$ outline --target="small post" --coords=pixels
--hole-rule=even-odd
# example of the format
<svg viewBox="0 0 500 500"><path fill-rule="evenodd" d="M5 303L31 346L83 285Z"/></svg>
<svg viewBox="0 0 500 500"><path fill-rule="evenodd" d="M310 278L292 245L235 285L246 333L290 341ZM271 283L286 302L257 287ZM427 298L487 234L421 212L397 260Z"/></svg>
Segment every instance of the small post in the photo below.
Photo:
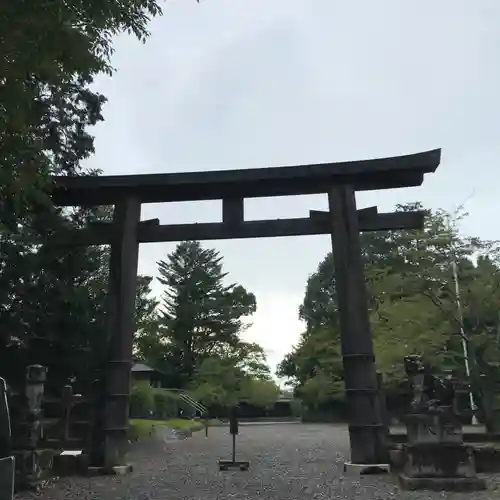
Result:
<svg viewBox="0 0 500 500"><path fill-rule="evenodd" d="M72 386L68 384L63 387L61 397L61 425L60 429L61 435L61 442L64 447L69 440L69 427L71 411L73 400L73 390Z"/></svg>
<svg viewBox="0 0 500 500"><path fill-rule="evenodd" d="M233 437L239 434L239 423L237 417L236 409L237 408L233 407L230 410L230 420L229 418L230 433Z"/></svg>
<svg viewBox="0 0 500 500"><path fill-rule="evenodd" d="M104 464L104 413L105 403L104 386L101 373L99 378L93 380L91 390L91 430L88 443L89 466L98 468Z"/></svg>

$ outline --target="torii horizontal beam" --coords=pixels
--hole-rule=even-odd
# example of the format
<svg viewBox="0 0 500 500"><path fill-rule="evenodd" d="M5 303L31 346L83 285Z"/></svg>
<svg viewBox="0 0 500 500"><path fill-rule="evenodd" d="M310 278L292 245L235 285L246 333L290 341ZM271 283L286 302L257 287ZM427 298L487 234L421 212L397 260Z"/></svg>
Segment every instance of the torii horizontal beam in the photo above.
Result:
<svg viewBox="0 0 500 500"><path fill-rule="evenodd" d="M234 223L209 223L160 225L158 219L143 221L139 224L138 233L139 243L167 242L194 240L214 240L260 238L294 236L331 234L330 216L328 212L311 211L309 218L292 218L286 219L246 221ZM417 229L423 227L424 213L419 211L409 212L377 213L376 207L358 210L360 232L406 229ZM101 245L112 244L114 237L113 228L107 223L100 223L86 229L70 230L54 236L54 243L59 244L82 245Z"/></svg>

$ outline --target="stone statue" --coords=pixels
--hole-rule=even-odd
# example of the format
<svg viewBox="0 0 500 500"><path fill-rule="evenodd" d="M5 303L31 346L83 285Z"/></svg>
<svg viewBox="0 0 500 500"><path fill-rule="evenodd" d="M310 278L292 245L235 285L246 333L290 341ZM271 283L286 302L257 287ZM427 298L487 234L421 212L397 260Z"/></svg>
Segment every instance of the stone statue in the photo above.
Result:
<svg viewBox="0 0 500 500"><path fill-rule="evenodd" d="M412 394L411 411L404 417L407 430L407 441L405 445L405 460L403 472L399 477L403 489L453 489L461 485L468 491L484 489L486 485L483 479L477 478L472 451L464 444L461 424L456 413L455 397L457 382L453 372L447 372L444 377L438 377L432 374L419 355L404 357L405 368L411 387Z"/></svg>
<svg viewBox="0 0 500 500"><path fill-rule="evenodd" d="M453 404L455 396L453 375L449 373L443 378L433 375L428 367L423 361L421 355L409 355L404 358L406 373L411 386L412 394L411 408L414 413L434 413L453 412Z"/></svg>
<svg viewBox="0 0 500 500"><path fill-rule="evenodd" d="M404 358L405 369L410 385L412 393L411 410L416 413L421 413L429 411L434 402L434 380L430 371L423 361L421 356L417 355L409 355Z"/></svg>

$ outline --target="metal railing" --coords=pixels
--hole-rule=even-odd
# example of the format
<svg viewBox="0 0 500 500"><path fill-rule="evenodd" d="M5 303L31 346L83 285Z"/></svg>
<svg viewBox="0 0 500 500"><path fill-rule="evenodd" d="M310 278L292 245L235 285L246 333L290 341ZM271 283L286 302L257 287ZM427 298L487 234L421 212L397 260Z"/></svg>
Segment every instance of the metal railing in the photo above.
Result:
<svg viewBox="0 0 500 500"><path fill-rule="evenodd" d="M208 409L202 404L196 400L184 391L180 389L165 389L164 387L163 391L176 393L183 402L184 402L194 409L198 411L203 415L207 415Z"/></svg>

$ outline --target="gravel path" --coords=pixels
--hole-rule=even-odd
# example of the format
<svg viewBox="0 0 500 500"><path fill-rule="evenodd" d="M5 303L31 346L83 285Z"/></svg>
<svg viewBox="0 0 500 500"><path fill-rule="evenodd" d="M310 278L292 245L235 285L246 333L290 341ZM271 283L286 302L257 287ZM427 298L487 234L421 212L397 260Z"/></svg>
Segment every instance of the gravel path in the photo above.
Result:
<svg viewBox="0 0 500 500"><path fill-rule="evenodd" d="M469 499L482 500L500 498L500 481L489 478L489 491L470 494L416 492L402 492L396 486L395 478L389 475L356 477L343 475L343 465L348 449L347 431L343 428L325 425L277 424L278 425L241 426L236 458L251 460L250 470L246 472L218 472L217 462L218 458L230 458L230 438L227 428L211 428L207 439L201 431L188 440L173 442L147 442L136 447L129 457L134 467L133 475L119 477L79 478L64 479L43 491L41 498L47 500L222 500L231 499L296 500L350 499L369 500L412 499L417 500L445 498L451 500ZM24 493L19 499L30 500L35 497Z"/></svg>

